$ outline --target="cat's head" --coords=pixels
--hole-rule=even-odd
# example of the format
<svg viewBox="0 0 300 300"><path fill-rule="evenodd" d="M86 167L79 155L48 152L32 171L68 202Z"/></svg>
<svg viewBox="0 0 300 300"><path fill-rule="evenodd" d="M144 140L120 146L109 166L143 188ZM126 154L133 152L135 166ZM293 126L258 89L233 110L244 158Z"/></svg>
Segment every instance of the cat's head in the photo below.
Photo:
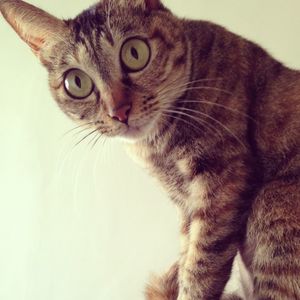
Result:
<svg viewBox="0 0 300 300"><path fill-rule="evenodd" d="M0 9L3 15L23 40L27 43L49 72L49 81L52 94L63 111L71 118L109 136L120 136L132 138L143 138L156 133L172 112L171 108L175 100L182 95L189 73L189 50L188 43L181 27L181 22L164 7L159 0L103 0L71 20L60 20L31 5L19 0L0 0Z"/></svg>

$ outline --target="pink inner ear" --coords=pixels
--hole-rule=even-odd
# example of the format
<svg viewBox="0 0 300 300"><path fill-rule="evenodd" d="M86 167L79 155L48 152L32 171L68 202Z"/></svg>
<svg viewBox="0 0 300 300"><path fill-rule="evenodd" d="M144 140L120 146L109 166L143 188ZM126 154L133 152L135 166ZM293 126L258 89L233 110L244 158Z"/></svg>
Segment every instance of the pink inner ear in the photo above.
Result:
<svg viewBox="0 0 300 300"><path fill-rule="evenodd" d="M31 39L27 40L28 45L31 47L32 51L36 54L38 54L38 53L42 47L45 42L45 40L41 38L29 38Z"/></svg>
<svg viewBox="0 0 300 300"><path fill-rule="evenodd" d="M145 0L145 3L147 8L152 10L159 9L161 4L160 1L161 0Z"/></svg>

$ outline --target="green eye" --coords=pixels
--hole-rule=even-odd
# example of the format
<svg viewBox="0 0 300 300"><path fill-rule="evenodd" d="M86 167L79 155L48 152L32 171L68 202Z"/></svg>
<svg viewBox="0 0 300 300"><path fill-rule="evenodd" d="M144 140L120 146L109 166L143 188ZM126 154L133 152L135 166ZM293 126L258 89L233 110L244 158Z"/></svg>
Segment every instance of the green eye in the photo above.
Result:
<svg viewBox="0 0 300 300"><path fill-rule="evenodd" d="M92 92L94 88L94 86L93 82L89 76L85 73L82 71L78 69L72 69L68 71L67 71L65 75L64 84L65 89L68 94L73 98L78 99L83 99L88 97Z"/></svg>
<svg viewBox="0 0 300 300"><path fill-rule="evenodd" d="M123 44L121 51L121 59L123 64L128 70L132 72L136 72L141 70L145 68L149 62L150 58L150 48L147 43L143 40L137 38L133 38L128 40Z"/></svg>

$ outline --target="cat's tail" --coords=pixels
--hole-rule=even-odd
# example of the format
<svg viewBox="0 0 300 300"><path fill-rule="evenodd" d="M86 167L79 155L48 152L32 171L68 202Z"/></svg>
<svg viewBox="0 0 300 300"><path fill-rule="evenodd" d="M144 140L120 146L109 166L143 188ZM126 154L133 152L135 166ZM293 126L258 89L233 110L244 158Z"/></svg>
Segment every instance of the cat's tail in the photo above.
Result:
<svg viewBox="0 0 300 300"><path fill-rule="evenodd" d="M162 276L152 276L152 277L149 283L146 287L145 294L145 300L177 300L178 296L178 264L174 264L169 271ZM221 298L221 300L243 300L241 297L234 294L224 294Z"/></svg>
<svg viewBox="0 0 300 300"><path fill-rule="evenodd" d="M178 274L178 267L176 263L165 275L159 277L157 276L152 276L150 282L147 286L145 292L146 300L176 300L178 296L178 280L177 282Z"/></svg>

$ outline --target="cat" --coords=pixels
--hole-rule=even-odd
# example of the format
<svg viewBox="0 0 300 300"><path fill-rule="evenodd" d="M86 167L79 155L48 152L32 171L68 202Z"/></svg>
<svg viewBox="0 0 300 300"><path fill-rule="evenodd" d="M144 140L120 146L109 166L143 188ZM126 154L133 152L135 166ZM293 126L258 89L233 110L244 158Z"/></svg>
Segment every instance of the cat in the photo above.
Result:
<svg viewBox="0 0 300 300"><path fill-rule="evenodd" d="M159 0L102 0L73 19L61 20L21 0L0 0L0 10L7 21L27 44L49 72L50 89L59 106L67 116L101 135L122 137L130 141L130 149L161 182L181 212L181 253L178 260L164 276L155 278L146 288L145 297L149 300L179 300L242 299L236 295L225 295L224 288L231 274L233 260L238 255L249 275L244 299L271 300L300 299L300 109L300 72L288 68L274 59L261 47L213 23L178 18Z"/></svg>

